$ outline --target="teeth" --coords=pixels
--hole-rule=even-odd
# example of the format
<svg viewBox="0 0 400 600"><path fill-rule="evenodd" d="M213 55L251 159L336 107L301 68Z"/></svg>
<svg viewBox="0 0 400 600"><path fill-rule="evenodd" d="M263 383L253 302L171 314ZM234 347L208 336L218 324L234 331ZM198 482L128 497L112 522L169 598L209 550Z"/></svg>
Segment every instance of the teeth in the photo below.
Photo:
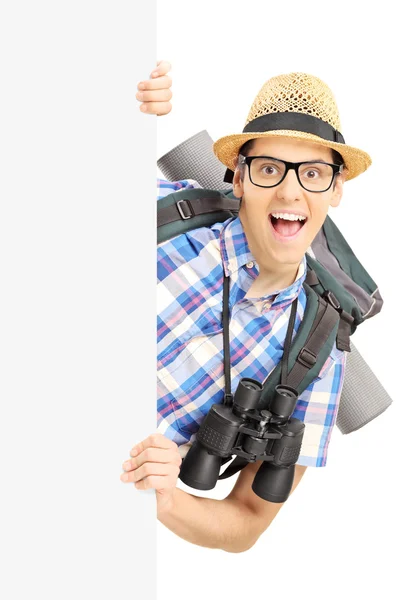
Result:
<svg viewBox="0 0 400 600"><path fill-rule="evenodd" d="M306 217L299 215L290 213L272 213L272 217L288 220L293 221L297 220L302 221L306 220Z"/></svg>

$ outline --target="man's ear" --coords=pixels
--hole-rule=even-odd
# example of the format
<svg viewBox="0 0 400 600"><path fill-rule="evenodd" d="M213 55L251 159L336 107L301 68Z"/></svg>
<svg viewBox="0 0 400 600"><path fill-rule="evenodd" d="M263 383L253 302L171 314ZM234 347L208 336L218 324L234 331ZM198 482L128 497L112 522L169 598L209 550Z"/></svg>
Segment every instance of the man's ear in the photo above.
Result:
<svg viewBox="0 0 400 600"><path fill-rule="evenodd" d="M240 177L240 172L239 167L236 167L235 170L233 180L233 193L237 199L243 198L242 197L244 192L243 187L243 183Z"/></svg>
<svg viewBox="0 0 400 600"><path fill-rule="evenodd" d="M346 177L346 169L341 174L337 175L335 179L333 193L330 202L330 206L335 207L339 206L343 195L343 188Z"/></svg>

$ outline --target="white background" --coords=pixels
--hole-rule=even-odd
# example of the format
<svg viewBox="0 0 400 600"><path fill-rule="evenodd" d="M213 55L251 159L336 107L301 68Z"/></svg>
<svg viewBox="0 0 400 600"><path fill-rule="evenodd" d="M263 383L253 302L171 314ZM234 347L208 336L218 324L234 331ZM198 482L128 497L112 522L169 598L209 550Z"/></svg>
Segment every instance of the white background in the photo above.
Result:
<svg viewBox="0 0 400 600"><path fill-rule="evenodd" d="M157 120L159 157L190 136L205 128L214 140L223 135L242 131L252 101L265 80L277 74L299 70L317 75L331 87L338 101L345 141L370 153L374 163L367 173L346 184L342 205L329 213L379 287L385 303L381 314L363 324L351 339L395 402L383 415L359 431L344 437L336 427L331 439L326 468L308 470L303 480L267 532L248 553L232 554L188 544L158 523L158 586L163 600L185 597L198 600L204 597L266 597L324 599L380 596L386 599L398 598L397 576L398 494L399 453L397 440L400 420L398 385L398 266L399 212L398 151L399 128L396 65L399 48L396 20L391 3L339 2L330 3L205 1L197 3L158 0L157 58L172 62L173 94L173 113ZM218 483L216 489L203 495L223 499L233 486L234 479ZM179 482L181 489L202 495Z"/></svg>
<svg viewBox="0 0 400 600"><path fill-rule="evenodd" d="M155 2L146 2L139 11L131 0L113 2L106 0L30 1L1 2L0 13L0 418L0 597L5 600L117 600L156 597L155 557L156 527L155 495L141 495L118 479L132 446L155 429L156 414L155 359L155 304L156 242L155 229L156 123L136 111L136 83L156 62Z"/></svg>

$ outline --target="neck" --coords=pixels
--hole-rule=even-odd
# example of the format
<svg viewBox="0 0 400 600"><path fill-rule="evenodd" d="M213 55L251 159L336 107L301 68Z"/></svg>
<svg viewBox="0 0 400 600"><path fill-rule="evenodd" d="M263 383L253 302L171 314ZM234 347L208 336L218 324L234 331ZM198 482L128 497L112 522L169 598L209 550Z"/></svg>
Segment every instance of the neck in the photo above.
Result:
<svg viewBox="0 0 400 600"><path fill-rule="evenodd" d="M267 296L279 290L283 290L293 284L297 276L299 265L294 266L290 265L286 272L281 272L266 271L261 265L259 274L250 287L247 293L247 297L260 297Z"/></svg>

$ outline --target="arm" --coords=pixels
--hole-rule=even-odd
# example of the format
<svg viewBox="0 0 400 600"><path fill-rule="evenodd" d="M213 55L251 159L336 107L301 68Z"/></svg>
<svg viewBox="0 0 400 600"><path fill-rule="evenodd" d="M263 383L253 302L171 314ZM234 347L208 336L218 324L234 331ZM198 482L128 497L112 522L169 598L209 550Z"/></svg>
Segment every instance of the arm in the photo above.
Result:
<svg viewBox="0 0 400 600"><path fill-rule="evenodd" d="M257 461L246 466L241 472L231 493L223 500L208 499L188 494L179 489L174 489L164 504L158 503L158 519L173 532L189 542L206 547L222 549L229 552L242 552L252 547L260 536L269 526L283 505L262 500L251 489L252 482L261 462ZM292 489L292 493L304 474L307 465L324 466L326 462L327 448L336 416L343 382L345 354L334 348L319 375L300 396L298 405L293 416L302 420L307 424L301 452L295 471L295 477Z"/></svg>
<svg viewBox="0 0 400 600"><path fill-rule="evenodd" d="M158 518L169 529L187 541L200 545L213 548L220 548L230 552L242 552L252 547L260 536L269 526L278 513L283 504L270 503L259 498L251 489L252 482L261 462L248 464L241 472L232 491L223 501L193 496L177 488L171 495L169 504L158 507ZM306 469L306 465L324 466L326 462L327 449L337 413L344 375L345 353L334 348L318 376L300 396L298 405L293 416L307 423L301 453L296 469L292 492L298 485Z"/></svg>
<svg viewBox="0 0 400 600"><path fill-rule="evenodd" d="M258 461L248 465L241 471L233 489L225 499L217 500L194 496L176 488L172 494L170 504L161 508L157 514L159 521L176 534L187 541L204 547L221 549L228 552L237 553L246 551L254 545L263 532L267 529L282 507L284 503L272 503L259 498L251 489L252 481L262 461ZM295 476L291 493L295 490L307 468L296 464Z"/></svg>
<svg viewBox="0 0 400 600"><path fill-rule="evenodd" d="M157 505L157 516L161 523L180 537L191 543L210 548L217 548L230 552L243 552L253 546L259 537L267 528L284 504L270 503L259 498L250 488L261 461L247 465L240 474L233 489L225 499L219 500L204 498L187 493L176 486L182 460L176 444L161 434L153 434L130 451L132 458L123 465L125 472L121 477L122 481L135 483L136 489L143 490L152 488L156 489ZM297 464L292 492L298 484L306 469Z"/></svg>

